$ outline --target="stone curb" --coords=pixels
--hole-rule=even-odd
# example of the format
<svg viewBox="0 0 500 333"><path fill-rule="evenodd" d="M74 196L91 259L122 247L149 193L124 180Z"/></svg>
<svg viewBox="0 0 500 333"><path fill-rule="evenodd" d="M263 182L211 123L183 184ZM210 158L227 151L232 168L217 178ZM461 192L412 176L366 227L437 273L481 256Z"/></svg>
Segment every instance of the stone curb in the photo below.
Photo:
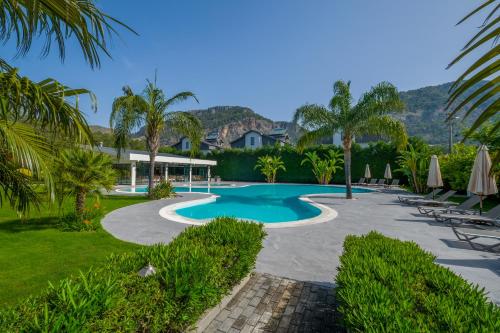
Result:
<svg viewBox="0 0 500 333"><path fill-rule="evenodd" d="M204 314L191 329L188 330L188 332L193 333L202 333L209 325L215 318L220 312L221 310L225 308L228 304L248 282L253 274L252 272L246 276L240 283L233 288L230 294L226 295L218 305L206 311Z"/></svg>

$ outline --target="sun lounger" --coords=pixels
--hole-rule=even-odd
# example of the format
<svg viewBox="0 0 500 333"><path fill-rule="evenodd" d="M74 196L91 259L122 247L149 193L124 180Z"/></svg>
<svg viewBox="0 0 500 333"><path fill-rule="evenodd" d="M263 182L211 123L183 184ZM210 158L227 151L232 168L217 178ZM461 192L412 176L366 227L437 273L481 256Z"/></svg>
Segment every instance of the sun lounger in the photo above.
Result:
<svg viewBox="0 0 500 333"><path fill-rule="evenodd" d="M466 214L470 215L475 213L470 209L480 201L480 197L475 195L474 195L469 198L460 204L455 207L440 208L421 206L417 207L420 213L426 215L431 215L435 216L438 214L451 214L449 213L458 214Z"/></svg>
<svg viewBox="0 0 500 333"><path fill-rule="evenodd" d="M440 196L434 200L418 199L414 199L406 201L405 203L410 205L431 206L445 206L458 205L455 203L446 201L449 197L453 196L456 192L456 191L451 190Z"/></svg>
<svg viewBox="0 0 500 333"><path fill-rule="evenodd" d="M496 252L496 248L500 249L500 229L496 227L485 228L471 227L453 227L453 231L459 240L467 242L473 249L478 250L489 251ZM473 242L473 240L483 238L489 239L496 240L496 242L492 244L485 244Z"/></svg>
<svg viewBox="0 0 500 333"><path fill-rule="evenodd" d="M376 185L377 183L377 179L373 178L372 178L369 183L365 184L366 185Z"/></svg>
<svg viewBox="0 0 500 333"><path fill-rule="evenodd" d="M358 182L357 183L353 183L353 185L364 185L365 183L365 178L360 178Z"/></svg>
<svg viewBox="0 0 500 333"><path fill-rule="evenodd" d="M399 185L400 180L398 179L393 179L391 183L391 184L384 185L384 187L388 188L400 186Z"/></svg>
<svg viewBox="0 0 500 333"><path fill-rule="evenodd" d="M500 217L500 204L487 212L481 215L476 215L454 214L438 214L437 217L443 222L450 224L462 224L466 223L473 224L486 224L500 226L500 221L498 220Z"/></svg>
<svg viewBox="0 0 500 333"><path fill-rule="evenodd" d="M441 189L434 189L433 191L424 196L398 196L398 200L401 202L405 202L409 200L421 199L428 200L426 199L431 199L437 194L443 190Z"/></svg>
<svg viewBox="0 0 500 333"><path fill-rule="evenodd" d="M366 186L383 186L385 182L385 179L372 179L369 184L366 184Z"/></svg>

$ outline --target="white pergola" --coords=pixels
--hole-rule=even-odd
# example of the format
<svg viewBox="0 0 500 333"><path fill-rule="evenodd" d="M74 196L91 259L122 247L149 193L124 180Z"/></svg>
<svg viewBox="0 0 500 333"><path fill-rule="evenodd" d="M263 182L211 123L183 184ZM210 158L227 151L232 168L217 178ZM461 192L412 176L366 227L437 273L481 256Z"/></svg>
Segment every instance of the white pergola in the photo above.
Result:
<svg viewBox="0 0 500 333"><path fill-rule="evenodd" d="M168 179L168 169L169 165L178 165L189 166L189 187L191 190L192 182L192 170L193 166L198 167L207 167L208 186L210 186L210 181L211 175L210 166L217 166L217 162L213 160L197 159L173 154L159 153L156 157L155 162L161 163L165 165L164 170L165 174L164 175L165 179ZM137 162L150 162L149 152L145 151L130 150L126 150L121 152L119 161L117 162L124 164L130 164L131 172L131 191L135 193L136 183L136 170ZM117 152L116 148L105 147L98 147L97 150L101 152L109 154L116 158Z"/></svg>

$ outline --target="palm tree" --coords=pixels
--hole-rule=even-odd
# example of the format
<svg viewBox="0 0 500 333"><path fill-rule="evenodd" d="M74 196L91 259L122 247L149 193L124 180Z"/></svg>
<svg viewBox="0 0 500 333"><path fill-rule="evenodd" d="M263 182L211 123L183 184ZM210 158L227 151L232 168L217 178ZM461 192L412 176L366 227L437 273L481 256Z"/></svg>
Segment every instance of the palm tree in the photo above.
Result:
<svg viewBox="0 0 500 333"><path fill-rule="evenodd" d="M18 70L13 68L0 57L0 163L2 169L0 173L0 206L2 196L20 213L26 213L31 205L37 206L41 200L33 187L33 180L43 180L48 186L50 197L54 197L52 182L52 169L46 164L56 155L46 137L39 134L48 132L71 137L80 142L90 142L90 131L84 118L78 107L78 98L83 95L90 96L95 107L93 95L86 89L71 89L51 78L36 82L19 75ZM66 41L76 39L87 62L93 67L99 67L101 53L109 55L106 41L118 32L115 27L120 26L130 30L127 26L96 8L93 0L50 0L44 1L6 0L0 2L0 39L5 43L14 38L18 54L23 57L30 50L34 40L44 35L46 39L42 51L43 56L48 55L51 46L56 44L62 61L65 56ZM28 176L18 170L29 169Z"/></svg>
<svg viewBox="0 0 500 333"><path fill-rule="evenodd" d="M307 104L299 108L294 115L294 123L299 124L308 131L298 141L298 147L301 149L307 145L312 144L325 137L330 136L339 131L342 133L342 142L344 153L344 166L346 186L346 198L352 199L351 172L351 147L355 136L370 135L380 135L385 136L397 142L400 147L404 147L408 139L404 125L401 121L389 116L393 112L399 112L404 109L404 105L400 98L397 90L392 84L385 82L380 83L367 92L363 94L357 104L353 105L353 98L350 91L350 82L336 81L333 87L334 94L330 101L328 108L320 105L312 104Z"/></svg>
<svg viewBox="0 0 500 333"><path fill-rule="evenodd" d="M472 52L478 49L484 48L487 44L492 43L492 46L461 75L450 88L450 94L446 108L450 110L448 120L452 119L456 114L466 106L472 104L465 114L464 118L468 117L479 107L484 107L484 109L474 122L465 135L465 139L469 136L492 117L496 115L500 106L500 101L499 86L500 78L497 74L500 67L498 56L500 48L497 44L500 33L499 21L499 17L495 14L500 7L500 4L492 0L488 0L483 2L458 22L457 26L488 7L492 10L487 14L479 31L469 41L464 47L461 52L447 67L450 68ZM492 134L500 129L500 122L497 118L491 130ZM500 154L497 154L496 162L500 162ZM458 103L459 98L464 98Z"/></svg>
<svg viewBox="0 0 500 333"><path fill-rule="evenodd" d="M116 180L116 172L112 167L113 162L110 156L105 154L90 150L78 149L72 149L62 151L58 171L60 171L59 177L66 188L69 188L69 193L75 195L75 211L78 216L82 216L85 206L85 201L88 194L91 193L98 195L101 188L111 190Z"/></svg>
<svg viewBox="0 0 500 333"><path fill-rule="evenodd" d="M333 175L338 170L342 168L339 164L343 163L340 152L333 150L329 150L326 158L322 159L317 155L316 151L306 153L306 158L302 160L301 165L303 165L307 163L311 164L313 174L314 174L319 184L329 184Z"/></svg>
<svg viewBox="0 0 500 333"><path fill-rule="evenodd" d="M112 112L110 118L110 126L112 127L115 138L115 146L118 150L118 154L127 147L128 141L133 130L137 129L144 124L147 147L150 155L149 188L153 188L154 184L154 173L155 161L160 144L160 136L167 126L171 126L175 131L184 135L190 139L192 146L199 146L201 141L202 126L198 118L191 114L186 112L169 112L168 108L174 104L192 98L198 102L195 95L191 92L187 91L179 93L167 99L161 89L156 86L156 78L154 82L148 81L147 85L142 95L136 94L127 86L123 88L124 95L117 98L113 101Z"/></svg>
<svg viewBox="0 0 500 333"><path fill-rule="evenodd" d="M276 179L277 172L280 170L286 171L284 164L280 156L274 156L267 155L259 157L254 169L260 169L262 174L266 177L266 181L269 183L275 183Z"/></svg>

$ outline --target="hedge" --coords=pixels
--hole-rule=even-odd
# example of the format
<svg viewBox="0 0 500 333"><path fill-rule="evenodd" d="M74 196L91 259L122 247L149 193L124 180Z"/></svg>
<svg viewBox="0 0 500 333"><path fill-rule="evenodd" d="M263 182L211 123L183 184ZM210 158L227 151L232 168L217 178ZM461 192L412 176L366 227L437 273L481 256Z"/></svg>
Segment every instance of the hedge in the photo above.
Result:
<svg viewBox="0 0 500 333"><path fill-rule="evenodd" d="M39 296L29 298L18 305L0 311L0 332L35 331L42 332L113 332L117 331L144 332L179 332L184 331L194 324L206 310L218 304L224 296L243 278L253 269L265 235L262 224L239 221L232 218L219 218L204 226L188 228L169 244L145 247L133 253L110 257L106 265L97 269L92 269L75 277L68 278L55 285L51 285ZM156 267L156 273L147 277L140 277L137 272L148 263Z"/></svg>
<svg viewBox="0 0 500 333"><path fill-rule="evenodd" d="M340 147L332 145L321 145L305 149L303 153L296 150L296 148L291 146L279 147L263 147L255 150L241 149L227 149L209 153L205 158L217 160L217 165L211 174L220 176L223 180L232 181L257 181L261 182L265 180L259 170L255 170L254 167L259 157L266 155L280 155L286 167L286 172L280 172L277 177L279 182L304 183L315 183L316 181L309 165L305 165L301 166L301 162L305 157L304 153L310 151L316 151L322 158L329 149L342 150ZM365 165L370 164L371 171L374 178L383 178L386 164L390 162L394 178L402 178L403 174L397 171L398 166L396 162L398 155L395 145L379 142L364 148L356 144L352 146L352 178L355 182L364 175ZM345 179L343 170L336 173L331 181L334 183L344 183Z"/></svg>
<svg viewBox="0 0 500 333"><path fill-rule="evenodd" d="M342 315L346 328L353 331L382 332L500 332L500 309L488 301L483 290L469 283L446 268L434 263L435 256L423 250L413 242L405 242L385 237L378 233L372 232L365 236L347 236L344 245L344 252L340 259L339 271L336 279L339 310Z"/></svg>

